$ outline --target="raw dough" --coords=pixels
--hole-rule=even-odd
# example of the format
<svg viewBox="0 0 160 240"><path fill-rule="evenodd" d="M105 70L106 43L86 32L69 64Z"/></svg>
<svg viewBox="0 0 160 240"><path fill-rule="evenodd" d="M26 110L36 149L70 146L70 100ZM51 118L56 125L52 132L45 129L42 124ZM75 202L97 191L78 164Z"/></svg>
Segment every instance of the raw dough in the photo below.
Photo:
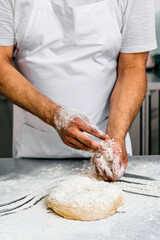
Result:
<svg viewBox="0 0 160 240"><path fill-rule="evenodd" d="M115 213L118 208L123 205L124 199L122 191L119 187L114 185L114 183L108 183L103 181L99 181L95 179L91 179L85 176L72 176L60 183L49 195L47 199L47 205L51 208L57 213L65 218L69 219L82 220L96 220L104 218Z"/></svg>

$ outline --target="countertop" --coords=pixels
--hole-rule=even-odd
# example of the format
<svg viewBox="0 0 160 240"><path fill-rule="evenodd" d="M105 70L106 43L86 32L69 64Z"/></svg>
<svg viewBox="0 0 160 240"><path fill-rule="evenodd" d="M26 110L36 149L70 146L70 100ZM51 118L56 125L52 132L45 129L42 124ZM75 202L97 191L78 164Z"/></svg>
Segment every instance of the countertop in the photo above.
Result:
<svg viewBox="0 0 160 240"><path fill-rule="evenodd" d="M151 239L160 240L160 156L135 156L129 158L129 163L128 168L124 176L116 183L123 189L125 197L125 206L114 215L101 220L84 222L80 221L64 219L47 208L46 203L46 197L51 190L61 181L68 176L79 174L87 174L87 169L90 169L90 160L84 159L11 159L0 159L0 240L91 240L117 239L122 240L149 240Z"/></svg>

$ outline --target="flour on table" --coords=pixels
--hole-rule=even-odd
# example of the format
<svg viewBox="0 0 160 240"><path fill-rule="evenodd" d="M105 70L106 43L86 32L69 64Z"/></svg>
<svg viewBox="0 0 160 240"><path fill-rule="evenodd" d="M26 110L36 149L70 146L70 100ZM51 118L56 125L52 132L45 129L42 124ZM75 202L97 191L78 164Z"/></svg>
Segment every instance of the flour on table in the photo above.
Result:
<svg viewBox="0 0 160 240"><path fill-rule="evenodd" d="M115 213L118 208L124 204L124 199L122 191L119 187L113 184L102 181L97 181L96 179L92 179L88 177L82 176L73 176L69 177L58 185L49 195L47 199L47 205L51 208L57 213L65 218L79 220L96 220L104 218Z"/></svg>

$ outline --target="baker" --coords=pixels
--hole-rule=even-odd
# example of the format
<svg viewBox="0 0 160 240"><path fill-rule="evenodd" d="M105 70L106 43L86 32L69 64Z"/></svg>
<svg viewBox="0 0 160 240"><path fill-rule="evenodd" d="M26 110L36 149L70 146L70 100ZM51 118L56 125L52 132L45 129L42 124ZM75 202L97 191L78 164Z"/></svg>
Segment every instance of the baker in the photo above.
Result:
<svg viewBox="0 0 160 240"><path fill-rule="evenodd" d="M20 158L66 158L90 156L91 152L103 150L99 140L108 141L108 137L114 140L116 148L120 148L120 164L126 169L128 160L127 154L132 154L130 139L128 133L129 128L140 107L145 96L147 83L145 69L149 50L156 49L154 0L128 0L0 0L0 92L14 103L13 150L13 157ZM103 171L98 172L104 179L115 180ZM12 62L13 55L15 60L13 67Z"/></svg>

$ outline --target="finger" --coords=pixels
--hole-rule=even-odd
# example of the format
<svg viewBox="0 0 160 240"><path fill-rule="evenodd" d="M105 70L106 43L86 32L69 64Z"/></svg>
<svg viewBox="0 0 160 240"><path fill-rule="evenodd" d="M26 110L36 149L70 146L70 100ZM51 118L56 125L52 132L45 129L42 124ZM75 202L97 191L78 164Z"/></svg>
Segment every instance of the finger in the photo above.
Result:
<svg viewBox="0 0 160 240"><path fill-rule="evenodd" d="M95 151L99 150L103 151L104 150L100 143L97 142L90 137L81 132L78 128L72 127L71 127L67 129L67 137L70 137L74 138L82 144L94 150Z"/></svg>
<svg viewBox="0 0 160 240"><path fill-rule="evenodd" d="M95 164L95 169L97 173L103 180L108 181L108 179L105 175L104 172L104 170L103 170L97 166Z"/></svg>
<svg viewBox="0 0 160 240"><path fill-rule="evenodd" d="M117 158L113 165L113 172L114 176L118 176L119 174L120 168L121 170L122 161L119 157L118 160Z"/></svg>
<svg viewBox="0 0 160 240"><path fill-rule="evenodd" d="M122 159L121 161L117 160L113 166L113 173L114 179L118 180L123 174L124 170L124 168L122 164Z"/></svg>
<svg viewBox="0 0 160 240"><path fill-rule="evenodd" d="M118 179L122 177L125 172L126 169L128 164L128 156L127 156L122 160L120 157L119 161L115 162L114 166L113 164L113 169L114 177Z"/></svg>
<svg viewBox="0 0 160 240"><path fill-rule="evenodd" d="M93 149L90 148L86 146L77 140L73 138L69 137L71 138L68 138L68 142L74 145L80 150L86 151L93 152Z"/></svg>
<svg viewBox="0 0 160 240"><path fill-rule="evenodd" d="M109 180L113 181L114 178L113 173L110 169L109 167L105 166L104 170L105 174L108 178Z"/></svg>
<svg viewBox="0 0 160 240"><path fill-rule="evenodd" d="M119 175L119 178L121 178L124 174L127 168L128 164L128 156L126 156L126 157L123 161L121 167Z"/></svg>
<svg viewBox="0 0 160 240"><path fill-rule="evenodd" d="M97 160L96 156L94 154L91 159L91 163L94 165L96 160Z"/></svg>
<svg viewBox="0 0 160 240"><path fill-rule="evenodd" d="M118 180L119 179L122 177L125 171L125 168L123 164L121 166L120 165L118 169L113 168L113 173L114 179Z"/></svg>
<svg viewBox="0 0 160 240"><path fill-rule="evenodd" d="M99 161L96 162L97 169L102 169L101 172L103 173L102 178L105 179L107 178L108 181L110 181L114 182L115 180L114 176L110 168L106 166L104 167L102 167L102 163Z"/></svg>
<svg viewBox="0 0 160 240"><path fill-rule="evenodd" d="M101 176L103 180L109 180L110 179L111 176L112 178L112 173L108 167L105 167L109 169L107 170L109 171L105 170L104 166L102 166L102 162L98 160L96 162L95 160L95 165L97 169L97 171L98 171L100 176ZM109 175L110 177L108 177Z"/></svg>
<svg viewBox="0 0 160 240"><path fill-rule="evenodd" d="M87 121L87 122L82 120L78 118L75 118L75 121L74 121L81 131L83 131L92 135L96 137L102 139L100 140L104 140L108 139L107 135L104 133L91 123Z"/></svg>
<svg viewBox="0 0 160 240"><path fill-rule="evenodd" d="M66 145L77 150L82 150L91 152L92 150L93 149L90 150L89 148L83 149L80 148L73 144L73 143L68 142L64 144L66 144Z"/></svg>
<svg viewBox="0 0 160 240"><path fill-rule="evenodd" d="M90 148L95 151L99 150L103 151L104 150L102 146L97 142L90 137L86 135L79 131L78 130L74 138L80 142L87 147Z"/></svg>
<svg viewBox="0 0 160 240"><path fill-rule="evenodd" d="M89 118L84 115L82 118L83 120L84 121L92 125L93 123Z"/></svg>
<svg viewBox="0 0 160 240"><path fill-rule="evenodd" d="M68 146L77 150L80 150L78 147L71 143L68 142L64 143Z"/></svg>

